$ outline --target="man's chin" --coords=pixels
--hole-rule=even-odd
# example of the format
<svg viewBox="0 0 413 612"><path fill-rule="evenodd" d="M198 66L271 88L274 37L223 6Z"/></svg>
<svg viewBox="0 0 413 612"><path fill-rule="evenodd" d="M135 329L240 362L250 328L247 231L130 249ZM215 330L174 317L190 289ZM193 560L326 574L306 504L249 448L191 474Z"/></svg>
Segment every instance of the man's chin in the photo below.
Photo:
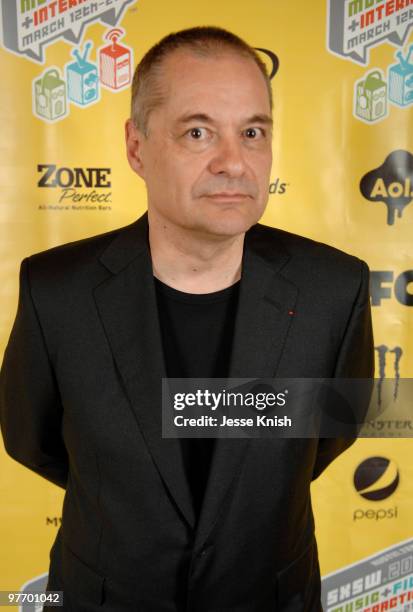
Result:
<svg viewBox="0 0 413 612"><path fill-rule="evenodd" d="M209 215L205 218L198 221L193 228L200 232L220 237L227 237L239 235L244 233L253 225L258 222L262 215L255 214L257 215L246 214L236 210L227 209L220 212L213 216Z"/></svg>

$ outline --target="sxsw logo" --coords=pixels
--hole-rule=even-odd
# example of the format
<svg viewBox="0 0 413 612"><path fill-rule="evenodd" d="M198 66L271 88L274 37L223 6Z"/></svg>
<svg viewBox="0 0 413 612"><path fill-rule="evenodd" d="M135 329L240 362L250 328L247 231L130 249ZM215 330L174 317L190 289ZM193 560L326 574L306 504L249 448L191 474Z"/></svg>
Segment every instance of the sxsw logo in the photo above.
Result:
<svg viewBox="0 0 413 612"><path fill-rule="evenodd" d="M104 23L111 27L117 25L128 7L135 4L137 0L101 0L97 2L88 2L84 0L62 0L58 1L34 0L22 0L18 1L8 0L0 3L0 19L2 28L2 45L8 51L38 63L45 64L45 50L49 45L62 39L72 44L77 44L81 41L85 28L96 22Z"/></svg>
<svg viewBox="0 0 413 612"><path fill-rule="evenodd" d="M328 0L327 21L327 50L340 58L349 60L358 64L365 65L369 64L369 53L370 49L388 42L397 47L402 47L409 36L409 32L413 25L413 0Z"/></svg>

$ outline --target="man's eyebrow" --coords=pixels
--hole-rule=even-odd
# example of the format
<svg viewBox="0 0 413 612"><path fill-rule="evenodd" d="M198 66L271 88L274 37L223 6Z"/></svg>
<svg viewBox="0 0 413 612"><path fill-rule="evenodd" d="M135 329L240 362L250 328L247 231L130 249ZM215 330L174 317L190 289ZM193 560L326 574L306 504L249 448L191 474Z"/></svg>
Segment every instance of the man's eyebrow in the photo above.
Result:
<svg viewBox="0 0 413 612"><path fill-rule="evenodd" d="M247 119L246 123L259 123L272 126L273 124L273 120L271 116L265 114L261 114L257 113L259 114L254 114L254 115Z"/></svg>
<svg viewBox="0 0 413 612"><path fill-rule="evenodd" d="M204 113L193 113L189 114L185 114L177 118L175 122L177 124L185 124L190 123L194 121L198 121L211 124L215 123L214 119L208 115ZM257 113L246 119L243 123L252 124L256 124L273 125L273 119L268 114Z"/></svg>

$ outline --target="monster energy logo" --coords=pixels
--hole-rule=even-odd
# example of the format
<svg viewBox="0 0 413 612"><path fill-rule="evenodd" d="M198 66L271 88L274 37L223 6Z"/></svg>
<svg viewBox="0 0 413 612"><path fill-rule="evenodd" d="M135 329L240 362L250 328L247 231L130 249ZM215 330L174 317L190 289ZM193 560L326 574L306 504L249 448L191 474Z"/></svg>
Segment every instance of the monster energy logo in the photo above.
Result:
<svg viewBox="0 0 413 612"><path fill-rule="evenodd" d="M382 388L384 380L386 376L386 367L388 368L389 353L390 354L394 355L391 366L393 370L390 376L394 378L393 398L394 402L397 399L400 379L400 361L403 354L402 348L398 346L394 347L391 349L386 345L380 345L374 348L376 349L378 355L379 375L379 379L377 387L378 391L378 404L381 405L382 397Z"/></svg>

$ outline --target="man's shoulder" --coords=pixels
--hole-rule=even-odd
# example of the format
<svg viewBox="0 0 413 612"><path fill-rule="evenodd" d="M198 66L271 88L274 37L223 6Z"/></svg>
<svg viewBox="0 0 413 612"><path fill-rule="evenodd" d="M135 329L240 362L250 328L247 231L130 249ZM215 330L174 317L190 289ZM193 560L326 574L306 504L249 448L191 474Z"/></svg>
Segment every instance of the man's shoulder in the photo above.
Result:
<svg viewBox="0 0 413 612"><path fill-rule="evenodd" d="M33 253L26 258L28 273L32 288L42 288L49 290L58 286L67 286L73 289L78 289L84 286L88 287L105 278L108 272L105 266L100 263L105 261L104 256L114 248L121 261L123 255L128 259L133 256L137 237L137 228L139 219L129 224L84 238L68 242Z"/></svg>
<svg viewBox="0 0 413 612"><path fill-rule="evenodd" d="M80 239L63 243L31 254L29 258L34 262L48 261L50 262L57 258L62 260L66 258L76 259L98 255L104 251L105 249L119 234L124 233L135 226L136 220L133 223Z"/></svg>
<svg viewBox="0 0 413 612"><path fill-rule="evenodd" d="M263 249L282 251L288 255L293 259L311 264L317 262L320 266L333 267L337 266L359 270L362 262L359 257L326 243L301 235L259 223L252 227L255 239L264 245Z"/></svg>

